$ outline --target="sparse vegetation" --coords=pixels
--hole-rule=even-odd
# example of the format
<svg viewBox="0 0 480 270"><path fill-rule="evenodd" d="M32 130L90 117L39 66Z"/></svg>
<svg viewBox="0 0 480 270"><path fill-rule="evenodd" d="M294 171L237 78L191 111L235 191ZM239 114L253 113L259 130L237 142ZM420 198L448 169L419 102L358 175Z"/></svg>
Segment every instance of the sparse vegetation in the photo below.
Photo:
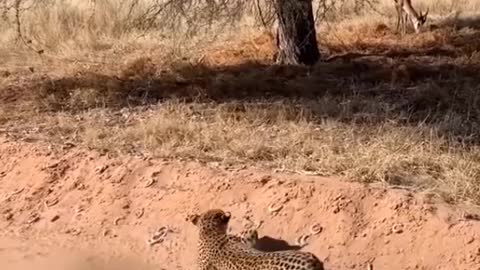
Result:
<svg viewBox="0 0 480 270"><path fill-rule="evenodd" d="M445 0L438 1L418 0L413 3L420 11L430 7L429 23L438 26L421 33L402 36L395 33L394 1L380 0L362 5L357 1L315 2L319 43L324 60L311 69L273 65L274 44L271 36L260 23L254 1L228 1L225 9L198 8L173 19L173 10L189 7L186 2L164 9L155 1L2 1L0 24L0 132L12 137L61 143L69 142L104 151L152 154L157 156L215 162L230 166L249 165L292 171L344 176L354 180L412 186L436 191L452 202L468 200L480 203L480 41L480 18L475 17L475 12L480 13L480 2ZM466 11L454 17L454 11Z"/></svg>

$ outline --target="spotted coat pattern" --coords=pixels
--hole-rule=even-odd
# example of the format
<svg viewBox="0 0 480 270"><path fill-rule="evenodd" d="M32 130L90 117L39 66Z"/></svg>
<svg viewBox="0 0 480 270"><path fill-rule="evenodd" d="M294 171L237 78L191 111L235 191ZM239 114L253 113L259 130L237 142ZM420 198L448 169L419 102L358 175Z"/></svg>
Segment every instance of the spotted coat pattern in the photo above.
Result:
<svg viewBox="0 0 480 270"><path fill-rule="evenodd" d="M219 209L211 209L199 215L197 214L189 216L188 220L198 227L199 231L198 254L198 269L201 270L324 270L323 263L313 254L309 252L294 251L290 250L286 251L265 252L254 248L258 238L258 234L256 230L248 230L243 232L239 235L231 235L227 234L227 228L230 217L230 213Z"/></svg>

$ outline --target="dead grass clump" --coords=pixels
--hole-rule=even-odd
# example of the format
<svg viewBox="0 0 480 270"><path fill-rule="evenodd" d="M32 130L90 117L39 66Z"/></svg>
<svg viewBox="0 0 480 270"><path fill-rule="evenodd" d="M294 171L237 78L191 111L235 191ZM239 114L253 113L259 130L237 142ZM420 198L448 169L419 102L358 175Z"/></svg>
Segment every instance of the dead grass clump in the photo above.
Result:
<svg viewBox="0 0 480 270"><path fill-rule="evenodd" d="M136 80L153 78L156 74L157 69L150 57L140 57L129 63L127 65L120 73L120 78L126 80Z"/></svg>
<svg viewBox="0 0 480 270"><path fill-rule="evenodd" d="M34 88L38 90L28 94L32 99L33 105L32 109L46 111L73 111L103 107L113 107L125 105L131 100L135 102L144 102L145 95L153 86L151 84L153 80L157 79L157 69L149 57L140 57L120 67L117 75L111 71L105 74L100 74L96 72L78 72L70 77L63 74L58 78L47 78L36 80ZM23 101L27 102L29 97L25 96Z"/></svg>
<svg viewBox="0 0 480 270"><path fill-rule="evenodd" d="M210 66L229 66L238 65L250 61L258 61L264 63L272 63L273 56L275 49L274 38L268 33L254 33L246 39L236 39L225 44L225 43L205 49L200 57L199 62L204 63Z"/></svg>
<svg viewBox="0 0 480 270"><path fill-rule="evenodd" d="M365 119L348 123L331 118L315 121L315 112L304 108L306 104L286 102L266 103L187 103L176 101L168 101L146 110L124 110L120 113L100 111L86 114L74 121L68 116L50 118L52 131L49 138L64 141L68 139L92 148L113 153L142 153L172 159L186 159L207 162L219 162L227 166L245 165L272 168L301 173L312 173L326 176L339 175L362 182L383 182L393 185L432 190L452 201L470 200L479 203L480 193L478 178L480 171L480 148L475 145L467 146L452 139L434 125L407 126L394 121L379 124ZM67 126L75 126L75 131L68 130Z"/></svg>

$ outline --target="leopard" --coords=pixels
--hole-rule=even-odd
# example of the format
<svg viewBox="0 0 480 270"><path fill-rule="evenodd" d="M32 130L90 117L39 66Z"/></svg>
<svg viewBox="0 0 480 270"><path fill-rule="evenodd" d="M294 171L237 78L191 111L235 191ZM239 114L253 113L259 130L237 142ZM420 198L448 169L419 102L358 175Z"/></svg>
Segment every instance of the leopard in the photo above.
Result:
<svg viewBox="0 0 480 270"><path fill-rule="evenodd" d="M295 250L268 251L263 251L254 247L258 242L258 231L255 229L249 229L242 231L239 235L227 234L228 225L231 217L230 212L219 209L211 209L199 214L188 215L186 219L198 228L199 236L197 245L198 253L197 258L198 270L324 270L324 264L317 256L310 252Z"/></svg>
<svg viewBox="0 0 480 270"><path fill-rule="evenodd" d="M242 231L237 235L231 235L227 234L228 241L233 244L238 243L243 244L243 246L254 248L257 246L258 240L259 239L258 235L258 231L255 229L246 229Z"/></svg>

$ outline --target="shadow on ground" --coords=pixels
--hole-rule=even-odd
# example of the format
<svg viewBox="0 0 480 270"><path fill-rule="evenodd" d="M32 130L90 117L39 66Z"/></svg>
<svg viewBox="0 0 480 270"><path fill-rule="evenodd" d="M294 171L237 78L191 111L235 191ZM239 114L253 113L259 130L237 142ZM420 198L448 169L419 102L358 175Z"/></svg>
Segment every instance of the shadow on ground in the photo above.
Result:
<svg viewBox="0 0 480 270"><path fill-rule="evenodd" d="M300 246L296 245L290 245L287 241L270 237L269 236L265 236L263 237L258 239L255 246L256 249L267 252L281 251L288 250L300 250L301 248Z"/></svg>
<svg viewBox="0 0 480 270"><path fill-rule="evenodd" d="M434 44L428 48L378 47L375 53L350 53L326 57L313 68L275 65L264 61L251 61L236 65L213 66L206 63L175 63L167 69L161 69L148 58L140 58L116 74L82 72L70 77L34 81L27 87L12 86L3 91L4 100L16 93L22 93L22 97L31 97L34 109L41 111L74 111L102 107L116 108L150 104L173 98L186 101L209 102L237 102L238 109L242 111L242 103L261 101L265 103L281 100L291 102L308 115L310 121L319 121L325 118L331 118L345 122L377 124L394 121L410 125L432 124L440 126L440 131L466 139L468 143L479 143L480 116L480 35L480 31L458 31L443 42Z"/></svg>
<svg viewBox="0 0 480 270"><path fill-rule="evenodd" d="M433 28L437 28L440 27L444 28L447 27L451 27L459 29L464 28L468 28L473 29L480 30L480 15L476 14L470 15L463 15L459 12L453 12L448 16L438 21L433 24Z"/></svg>

